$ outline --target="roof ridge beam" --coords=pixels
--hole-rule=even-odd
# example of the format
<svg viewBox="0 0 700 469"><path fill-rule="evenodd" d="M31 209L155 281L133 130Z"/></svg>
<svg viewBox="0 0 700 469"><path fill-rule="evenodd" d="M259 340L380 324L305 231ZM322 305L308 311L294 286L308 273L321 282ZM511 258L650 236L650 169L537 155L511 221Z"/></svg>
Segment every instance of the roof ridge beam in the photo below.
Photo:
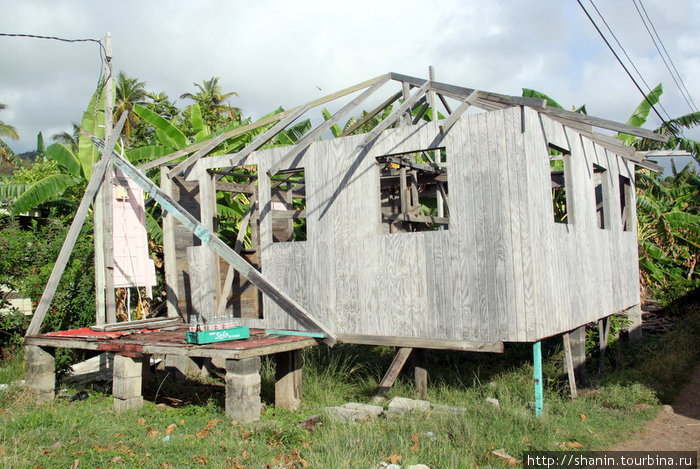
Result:
<svg viewBox="0 0 700 469"><path fill-rule="evenodd" d="M480 100L513 106L522 105L538 108L544 108L546 104L546 100L537 98L529 98L506 95L480 90ZM475 89L468 88L435 81L431 83L431 89L454 99L463 100L472 93ZM416 87L422 86L428 80L391 72L391 79L411 84Z"/></svg>

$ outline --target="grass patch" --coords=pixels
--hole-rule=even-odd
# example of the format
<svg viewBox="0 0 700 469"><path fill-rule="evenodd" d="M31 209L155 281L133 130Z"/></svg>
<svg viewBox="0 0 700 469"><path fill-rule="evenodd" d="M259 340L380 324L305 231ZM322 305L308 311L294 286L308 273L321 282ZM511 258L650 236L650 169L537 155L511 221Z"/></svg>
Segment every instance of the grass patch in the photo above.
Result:
<svg viewBox="0 0 700 469"><path fill-rule="evenodd" d="M610 447L656 414L659 400L676 394L698 358L700 334L698 309L687 306L673 331L660 337L647 337L641 345L613 344L608 352L608 375L574 401L569 399L558 341L546 341L544 351L545 410L542 418L535 418L530 403L532 399L531 345L508 344L504 355L437 352L429 353L430 384L429 401L465 408L465 412L457 415L430 412L352 424L324 420L312 430L299 428L299 421L319 412L325 407L351 401L368 402L392 357L392 349L341 345L332 350L319 347L305 352L304 401L297 413L275 408L272 402L273 366L263 360L263 399L267 405L260 422L243 425L225 418L223 403L223 383L219 380L173 382L171 377L158 373L151 384L151 399L139 410L115 415L110 394L91 390L88 400L72 402L62 399L38 405L29 389L19 387L0 394L0 468L69 467L78 459L81 467L174 468L186 467L275 468L373 468L383 461L393 461L403 466L420 463L436 468L508 467L489 453L500 447L519 460L527 450L589 449ZM0 381L15 381L23 376L21 355L12 353L0 366ZM402 375L389 393L389 398L397 395L416 398L410 375ZM499 399L500 410L485 402L486 396Z"/></svg>

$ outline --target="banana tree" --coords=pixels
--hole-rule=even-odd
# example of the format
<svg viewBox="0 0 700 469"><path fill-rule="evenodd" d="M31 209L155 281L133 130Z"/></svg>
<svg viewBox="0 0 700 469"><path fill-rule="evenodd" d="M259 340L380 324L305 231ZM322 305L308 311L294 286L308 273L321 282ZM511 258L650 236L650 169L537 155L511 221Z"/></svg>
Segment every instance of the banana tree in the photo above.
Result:
<svg viewBox="0 0 700 469"><path fill-rule="evenodd" d="M70 188L87 182L91 177L93 164L98 160L100 154L90 138L81 134L79 138L77 151L59 143L51 144L45 151L45 157L57 163L56 172L45 176L31 184L0 184L0 199L10 200L9 208L14 214L22 213L35 208L46 202L59 198ZM101 85L93 95L83 116L81 127L93 134L100 137L104 137L104 97L103 88Z"/></svg>

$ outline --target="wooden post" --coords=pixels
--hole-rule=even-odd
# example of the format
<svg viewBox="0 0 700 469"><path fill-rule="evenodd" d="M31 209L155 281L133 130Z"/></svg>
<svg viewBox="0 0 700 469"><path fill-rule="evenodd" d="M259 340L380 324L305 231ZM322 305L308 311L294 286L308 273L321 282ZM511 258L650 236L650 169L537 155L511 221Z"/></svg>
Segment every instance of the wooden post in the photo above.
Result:
<svg viewBox="0 0 700 469"><path fill-rule="evenodd" d="M536 417L541 417L543 408L543 393L542 370L541 342L538 341L533 344L533 366L535 409L535 413Z"/></svg>
<svg viewBox="0 0 700 469"><path fill-rule="evenodd" d="M571 344L569 333L565 332L562 337L563 337L563 344L565 355L565 368L567 372L569 382L571 398L573 399L577 397L577 392L576 381L572 357Z"/></svg>
<svg viewBox="0 0 700 469"><path fill-rule="evenodd" d="M610 316L605 318L602 318L598 321L599 339L600 360L598 372L599 377L603 375L605 367L605 358L609 336L610 326Z"/></svg>
<svg viewBox="0 0 700 469"><path fill-rule="evenodd" d="M301 405L302 393L302 361L301 350L297 349L291 351L279 353L275 355L275 406L293 411L298 409Z"/></svg>
<svg viewBox="0 0 700 469"><path fill-rule="evenodd" d="M436 106L436 92L431 90L428 94L428 102L431 109L431 122L438 122L438 112ZM436 191L436 199L437 217L444 217L444 204L442 194L438 191ZM441 151L436 148L434 161L439 167L441 164ZM435 82L435 72L433 66L429 66L429 78L430 82ZM444 226L440 226L438 230L443 230Z"/></svg>
<svg viewBox="0 0 700 469"><path fill-rule="evenodd" d="M175 235L176 228L175 224L175 220L173 216L166 212L162 216L164 264L165 268L165 281L167 293L167 313L168 317L176 317L180 316L178 304L178 296L184 293L177 291L178 278L177 267L177 259ZM169 196L173 196L173 180L167 176L168 168L164 166L160 171L160 186L162 191ZM187 312L183 310L182 314L185 320L187 320Z"/></svg>
<svg viewBox="0 0 700 469"><path fill-rule="evenodd" d="M415 349L414 358L414 374L416 393L423 399L427 399L428 377L426 353L425 349Z"/></svg>
<svg viewBox="0 0 700 469"><path fill-rule="evenodd" d="M406 347L400 347L398 350L389 368L380 383L378 389L373 398L373 402L377 403L384 399L394 383L409 357L413 349Z"/></svg>
<svg viewBox="0 0 700 469"><path fill-rule="evenodd" d="M112 209L112 179L113 171L111 166L106 173L103 182L97 196L94 208L95 279L96 291L96 324L116 323L116 310L114 294L114 267ZM112 133L112 113L113 89L111 33L107 33L105 40L105 100L104 120L105 128L105 140L108 140Z"/></svg>

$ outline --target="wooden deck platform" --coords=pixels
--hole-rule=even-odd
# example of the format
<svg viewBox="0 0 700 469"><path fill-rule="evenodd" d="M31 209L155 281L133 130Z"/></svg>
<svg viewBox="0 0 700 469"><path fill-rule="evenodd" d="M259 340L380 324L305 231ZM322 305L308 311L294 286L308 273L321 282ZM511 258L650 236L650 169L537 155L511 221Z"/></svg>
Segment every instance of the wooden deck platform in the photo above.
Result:
<svg viewBox="0 0 700 469"><path fill-rule="evenodd" d="M229 417L241 421L258 420L260 410L260 356L274 355L276 368L275 399L276 406L295 410L301 402L301 349L318 345L320 339L298 336L267 334L261 329L251 329L251 337L247 339L201 345L186 343L187 326L181 326L170 330L137 330L113 332L93 331L87 328L26 336L25 341L27 382L37 391L40 400L53 399L55 389L55 367L54 352L56 348L70 348L114 353L113 386L114 406L117 411L140 407L143 401L141 393L143 366L149 364L151 355L222 359L226 362L226 412Z"/></svg>

